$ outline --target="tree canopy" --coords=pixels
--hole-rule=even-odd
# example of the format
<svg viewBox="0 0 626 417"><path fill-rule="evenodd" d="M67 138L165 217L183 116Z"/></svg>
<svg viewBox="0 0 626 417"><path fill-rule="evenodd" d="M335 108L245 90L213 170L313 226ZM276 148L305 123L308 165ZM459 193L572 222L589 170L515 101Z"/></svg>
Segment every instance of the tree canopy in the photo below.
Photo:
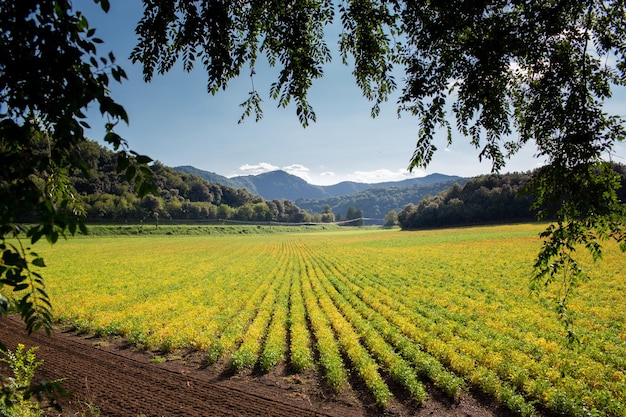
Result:
<svg viewBox="0 0 626 417"><path fill-rule="evenodd" d="M479 176L468 181L464 186L457 184L435 195L426 196L417 204L408 204L398 215L399 224L404 229L412 229L495 223L503 223L527 221L532 221L536 214L531 209L533 198L529 195L521 195L520 191L532 179L532 173L496 174Z"/></svg>
<svg viewBox="0 0 626 417"><path fill-rule="evenodd" d="M85 142L84 129L89 127L84 113L88 105L96 105L107 119L105 140L118 151L118 167L143 195L152 190L151 173L145 165L151 159L129 151L125 140L114 132L114 127L119 121L128 122L128 117L123 107L110 97L108 88L110 77L120 82L126 76L124 70L115 64L115 56L111 53L100 55L96 46L102 43L81 13L73 10L68 0L48 1L24 0L20 1L2 1L0 9L0 37L4 52L0 56L0 249L2 256L0 263L0 284L13 288L21 297L11 304L3 296L0 308L3 313L9 306L21 314L30 332L43 326L48 331L51 325L50 305L42 276L36 269L44 266L44 261L20 240L6 240L25 234L33 244L43 237L54 244L60 236L84 228L81 205L67 175L73 169L89 170L79 151ZM102 1L102 7L108 10L108 2Z"/></svg>
<svg viewBox="0 0 626 417"><path fill-rule="evenodd" d="M310 215L290 201L281 199L267 200L244 189L239 189L215 183L211 183L196 175L177 171L156 160L151 166L152 178L156 192L141 199L134 194L132 184L116 171L117 155L93 141L87 141L81 147L80 155L89 168L89 175L78 169L71 172L68 177L75 190L81 199L86 222L100 221L124 223L131 221L145 223L159 219L182 221L233 220L255 222L280 222L293 223L313 220Z"/></svg>
<svg viewBox="0 0 626 417"><path fill-rule="evenodd" d="M338 43L340 60L353 67L354 77L364 96L373 102L372 115L377 116L380 104L399 91L398 112L416 117L416 147L407 168L426 167L436 150L434 140L441 128L450 143L455 130L477 147L479 158L491 160L494 172L503 168L508 157L530 142L536 146L537 156L548 161L528 187L536 194L540 216L557 220L544 232L545 243L535 263L537 283L549 283L564 274L565 296L557 302L564 313L570 287L585 277L572 256L580 243L600 258L602 240L615 239L625 251L624 204L617 196L620 179L603 159L626 134L623 118L605 113L604 104L615 89L626 85L626 7L621 0L598 1L500 0L418 2L393 0L363 1L306 0L295 2L256 0L228 1L144 0L144 13L136 28L137 44L130 57L142 66L146 81L173 68L178 60L188 72L199 62L207 72L207 90L214 94L240 75L253 77L260 56L279 69L277 80L271 85L270 96L284 108L294 101L296 113L303 127L317 119L307 95L315 80L323 76L324 64L332 59L326 30L336 20L341 27ZM3 253L0 274L2 283L27 293L16 305L31 329L49 325L50 316L42 278L31 268L44 262L28 249L5 239L25 231L33 243L43 237L53 242L66 231L73 233L82 225L80 204L67 180L67 169L86 166L77 153L84 141L85 108L95 104L109 120L105 140L118 151L118 167L143 195L150 190L149 158L129 151L125 141L114 132L115 124L129 120L123 107L109 96L109 80L123 81L126 72L115 64L115 55L97 53L99 41L84 15L73 9L70 0L1 0L0 15L4 53L0 57L0 249ZM253 89L242 104L243 117L262 117L262 97ZM27 228L19 220L25 214L39 220ZM400 83L393 77L398 68L405 73ZM93 0L108 11L109 0Z"/></svg>

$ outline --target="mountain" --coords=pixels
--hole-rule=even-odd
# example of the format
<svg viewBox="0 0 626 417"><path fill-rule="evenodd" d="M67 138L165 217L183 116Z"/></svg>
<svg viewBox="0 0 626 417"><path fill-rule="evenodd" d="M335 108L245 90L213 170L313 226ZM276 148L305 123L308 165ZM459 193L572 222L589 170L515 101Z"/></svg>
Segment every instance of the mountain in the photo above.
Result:
<svg viewBox="0 0 626 417"><path fill-rule="evenodd" d="M235 188L248 188L241 183L241 182L212 172L201 170L192 166L179 166L173 168L174 170L188 174L195 175L199 177L204 179L209 182L229 186Z"/></svg>
<svg viewBox="0 0 626 417"><path fill-rule="evenodd" d="M225 185L236 188L243 188L268 200L279 199L287 199L292 201L303 200L319 200L345 196L376 188L424 186L449 182L464 181L462 177L440 174L433 174L420 178L413 178L400 181L379 183L364 183L345 181L334 185L324 186L310 184L301 178L281 170L273 171L257 175L241 176L229 178L210 172L201 170L191 166L180 166L174 168L175 170L196 175L210 182Z"/></svg>
<svg viewBox="0 0 626 417"><path fill-rule="evenodd" d="M457 178L437 182L399 186L390 186L374 187L355 193L322 199L299 199L295 201L297 206L312 213L321 213L327 204L336 215L345 216L350 206L361 210L364 217L381 219L391 210L398 212L410 203L416 204L428 195L436 195L456 184L463 185L469 180L465 178Z"/></svg>
<svg viewBox="0 0 626 417"><path fill-rule="evenodd" d="M199 176L209 182L224 185L239 189L243 188L254 194L258 195L268 200L279 199L295 200L299 198L322 198L328 196L321 186L311 185L301 178L280 170L264 173L257 175L241 176L230 178L225 177L215 173L201 170L191 166L180 166L173 168L178 171Z"/></svg>
<svg viewBox="0 0 626 417"><path fill-rule="evenodd" d="M267 199L285 199L293 201L306 195L310 198L322 198L327 195L322 186L312 185L301 178L290 174L284 171L279 170L255 175L239 177L234 178L246 182L248 181L253 184L258 194Z"/></svg>

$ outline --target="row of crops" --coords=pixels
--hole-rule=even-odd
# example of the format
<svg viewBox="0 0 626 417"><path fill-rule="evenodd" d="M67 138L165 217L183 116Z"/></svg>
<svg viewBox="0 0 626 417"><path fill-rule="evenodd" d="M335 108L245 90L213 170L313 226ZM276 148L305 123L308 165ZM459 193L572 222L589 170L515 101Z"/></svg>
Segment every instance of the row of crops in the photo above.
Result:
<svg viewBox="0 0 626 417"><path fill-rule="evenodd" d="M45 272L58 319L83 331L104 335L118 334L143 347L170 351L182 347L204 351L208 363L225 362L235 371L254 368L266 371L283 362L296 372L319 371L328 387L338 391L347 390L355 379L382 408L401 392L422 403L428 396L426 385L433 385L452 399L470 389L477 390L518 414L531 415L547 410L561 415L626 415L626 313L624 259L618 248L609 248L601 264L587 264L593 279L581 289L573 305L580 344L569 344L547 299L531 297L528 287L533 258L540 244L536 237L542 226L518 225L425 232L408 232L373 230L328 231L320 233L208 237L196 236L109 237L70 239L43 252L49 266Z"/></svg>

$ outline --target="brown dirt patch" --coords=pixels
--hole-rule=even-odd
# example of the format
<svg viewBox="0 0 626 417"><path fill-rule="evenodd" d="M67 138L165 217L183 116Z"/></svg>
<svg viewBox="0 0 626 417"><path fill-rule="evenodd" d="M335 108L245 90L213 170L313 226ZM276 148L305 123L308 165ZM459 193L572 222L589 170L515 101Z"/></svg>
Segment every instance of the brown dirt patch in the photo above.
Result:
<svg viewBox="0 0 626 417"><path fill-rule="evenodd" d="M37 377L49 380L66 378L62 385L72 396L62 400L63 416L88 412L88 405L97 406L101 416L227 416L284 416L288 417L329 416L341 417L399 416L492 417L508 415L500 409L469 395L452 402L432 390L430 398L420 407L398 391L397 399L385 410L376 406L368 395L357 386L353 390L345 389L341 394L331 394L323 385L317 373L295 374L282 366L265 375L252 372L234 375L227 373L223 364L202 366L202 354L182 351L157 357L158 353L140 351L129 346L122 339L99 339L76 335L72 332L57 330L49 337L41 331L28 337L21 321L14 317L0 317L0 340L11 350L20 342L29 347L38 345L37 358L44 361ZM59 412L51 412L49 416L59 416Z"/></svg>

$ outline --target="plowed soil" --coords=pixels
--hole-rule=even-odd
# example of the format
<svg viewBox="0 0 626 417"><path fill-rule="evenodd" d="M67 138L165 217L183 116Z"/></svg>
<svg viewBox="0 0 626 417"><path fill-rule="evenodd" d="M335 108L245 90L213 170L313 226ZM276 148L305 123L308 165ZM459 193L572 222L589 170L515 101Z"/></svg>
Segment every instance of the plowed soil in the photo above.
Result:
<svg viewBox="0 0 626 417"><path fill-rule="evenodd" d="M353 389L346 388L339 394L329 393L318 373L295 374L284 368L278 368L267 374L252 372L232 375L223 364L203 366L201 352L175 352L168 355L160 355L156 352L145 352L129 346L121 339L98 339L57 329L49 338L43 331L27 336L24 323L14 317L0 317L0 339L10 350L22 342L26 347L38 346L37 359L44 361L36 377L48 380L64 378L63 387L72 395L61 400L64 412L50 411L49 416L93 415L88 407L97 407L101 416L254 416L286 416L290 417L325 416L361 417L368 416L457 416L490 417L507 415L504 411L469 395L452 402L432 389L430 399L421 405L417 405L398 391L396 400L386 409L378 408L355 380Z"/></svg>

